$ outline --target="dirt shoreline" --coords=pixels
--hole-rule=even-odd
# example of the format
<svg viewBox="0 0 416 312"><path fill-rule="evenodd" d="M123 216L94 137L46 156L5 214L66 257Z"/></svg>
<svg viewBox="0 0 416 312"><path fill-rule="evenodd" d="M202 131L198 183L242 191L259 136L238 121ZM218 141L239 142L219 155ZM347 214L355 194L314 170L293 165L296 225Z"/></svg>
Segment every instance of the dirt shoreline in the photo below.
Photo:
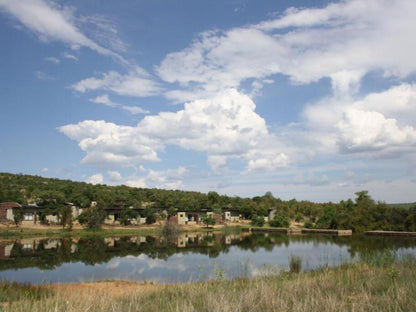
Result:
<svg viewBox="0 0 416 312"><path fill-rule="evenodd" d="M55 291L57 295L65 296L92 293L98 294L103 296L120 297L128 295L137 292L145 292L159 290L166 287L168 287L171 285L161 284L141 283L137 282L120 280L116 280L114 281L100 281L84 283L77 283L40 285L36 287L38 287Z"/></svg>

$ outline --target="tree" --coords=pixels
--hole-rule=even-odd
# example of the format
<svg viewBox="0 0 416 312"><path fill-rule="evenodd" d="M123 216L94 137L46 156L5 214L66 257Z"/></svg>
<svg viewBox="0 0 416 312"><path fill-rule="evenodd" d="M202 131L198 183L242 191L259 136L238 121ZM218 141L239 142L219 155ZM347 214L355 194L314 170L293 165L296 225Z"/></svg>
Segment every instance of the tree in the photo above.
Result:
<svg viewBox="0 0 416 312"><path fill-rule="evenodd" d="M207 214L202 217L202 221L205 225L206 223L207 229L209 225L215 225L216 223L216 221L214 217L210 215L207 215Z"/></svg>
<svg viewBox="0 0 416 312"><path fill-rule="evenodd" d="M143 212L143 214L146 219L146 224L152 224L156 222L156 212L154 208L150 207L146 207Z"/></svg>
<svg viewBox="0 0 416 312"><path fill-rule="evenodd" d="M274 219L269 222L270 226L274 227L287 228L288 228L290 224L290 220L288 216L283 215L279 215L274 218Z"/></svg>
<svg viewBox="0 0 416 312"><path fill-rule="evenodd" d="M23 221L24 213L23 214L23 209L19 208L21 209L18 209L14 210L13 217L14 222L16 226L17 228L19 224Z"/></svg>
<svg viewBox="0 0 416 312"><path fill-rule="evenodd" d="M130 224L132 218L133 219L137 219L138 215L138 212L135 210L128 208L127 209L123 209L120 216L120 223L126 225Z"/></svg>
<svg viewBox="0 0 416 312"><path fill-rule="evenodd" d="M253 216L252 219L251 224L255 226L262 227L264 226L265 222L264 217L262 216Z"/></svg>
<svg viewBox="0 0 416 312"><path fill-rule="evenodd" d="M103 224L105 217L105 211L96 206L95 207L91 207L85 210L78 216L78 220L80 224L85 226L90 229L94 228L98 228Z"/></svg>
<svg viewBox="0 0 416 312"><path fill-rule="evenodd" d="M59 222L61 226L62 224L63 230L68 224L68 226L71 230L72 226L72 210L71 206L67 205L60 208L59 212L60 220Z"/></svg>

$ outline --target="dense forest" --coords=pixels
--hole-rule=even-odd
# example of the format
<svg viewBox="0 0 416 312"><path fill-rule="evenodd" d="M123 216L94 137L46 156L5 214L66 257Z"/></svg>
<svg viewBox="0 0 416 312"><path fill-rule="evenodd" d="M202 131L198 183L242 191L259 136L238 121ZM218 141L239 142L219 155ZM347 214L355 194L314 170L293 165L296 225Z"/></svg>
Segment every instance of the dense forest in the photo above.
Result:
<svg viewBox="0 0 416 312"><path fill-rule="evenodd" d="M351 229L356 232L361 232L367 230L383 230L416 231L416 204L410 204L405 206L397 205L391 205L374 201L367 191L357 191L355 200L349 199L336 203L315 203L308 201L298 201L294 199L287 201L274 197L272 193L268 192L262 196L258 196L251 198L231 197L212 192L205 194L197 192L170 190L137 188L122 186L95 185L79 182L19 174L0 173L0 202L13 201L23 204L36 204L41 207L53 209L58 209L69 202L81 208L89 207L91 202L95 201L100 209L116 207L126 209L130 207L139 208L143 207L162 208L173 211L184 210L199 210L208 208L218 212L225 210L238 210L247 219L255 220L262 216L267 216L272 209L276 212L273 220L269 220L271 226L288 227L290 220L304 223L306 227L341 229Z"/></svg>

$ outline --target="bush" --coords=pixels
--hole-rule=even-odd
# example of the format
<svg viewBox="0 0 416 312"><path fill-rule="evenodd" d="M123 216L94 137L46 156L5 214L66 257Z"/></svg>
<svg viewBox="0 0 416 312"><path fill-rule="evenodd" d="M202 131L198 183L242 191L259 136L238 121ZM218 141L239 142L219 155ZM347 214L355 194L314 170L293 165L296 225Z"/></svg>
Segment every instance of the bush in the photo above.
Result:
<svg viewBox="0 0 416 312"><path fill-rule="evenodd" d="M174 222L166 221L165 224L162 229L162 235L167 238L176 237L182 232L181 226Z"/></svg>
<svg viewBox="0 0 416 312"><path fill-rule="evenodd" d="M105 211L97 207L92 207L85 210L78 216L78 220L80 224L87 227L88 228L98 228L103 224L105 217Z"/></svg>
<svg viewBox="0 0 416 312"><path fill-rule="evenodd" d="M202 218L202 222L208 227L210 225L215 225L216 223L216 221L214 217L213 216L205 215Z"/></svg>
<svg viewBox="0 0 416 312"><path fill-rule="evenodd" d="M260 227L264 226L265 222L264 217L262 216L253 216L251 221L251 225Z"/></svg>
<svg viewBox="0 0 416 312"><path fill-rule="evenodd" d="M313 223L309 220L305 222L304 227L308 229L312 229L313 227Z"/></svg>
<svg viewBox="0 0 416 312"><path fill-rule="evenodd" d="M286 216L278 216L269 222L269 225L273 227L277 227L288 228L290 224L290 221L288 217Z"/></svg>

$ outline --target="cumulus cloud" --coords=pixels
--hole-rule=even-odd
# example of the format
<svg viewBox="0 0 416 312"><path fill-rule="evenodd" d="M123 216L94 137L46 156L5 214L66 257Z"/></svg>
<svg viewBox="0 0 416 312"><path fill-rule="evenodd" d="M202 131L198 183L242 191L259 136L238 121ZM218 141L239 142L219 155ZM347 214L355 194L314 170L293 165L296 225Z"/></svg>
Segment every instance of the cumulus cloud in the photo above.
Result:
<svg viewBox="0 0 416 312"><path fill-rule="evenodd" d="M303 112L303 125L306 129L305 135L314 137L313 142L330 152L335 153L339 151L343 153L350 153L367 152L376 157L394 151L397 155L414 150L415 144L415 136L414 121L416 117L416 85L404 83L390 88L384 91L371 93L355 100L350 98L342 99L335 96L326 98L312 105L307 106ZM318 145L314 148L319 149Z"/></svg>
<svg viewBox="0 0 416 312"><path fill-rule="evenodd" d="M385 1L371 0L367 1L351 0L332 4L320 9L289 9L280 17L254 25L232 29L228 31L204 32L186 49L168 54L157 69L161 78L168 82L178 82L191 91L203 92L213 91L226 87L238 87L242 81L251 78L261 79L274 74L282 74L288 76L294 83L305 84L317 81L325 77L330 78L335 92L344 93L358 90L363 76L370 71L381 70L386 76L405 77L416 70L416 60L413 55L416 45L413 39L413 31L416 27L416 2L407 0ZM182 100L187 94L179 90L169 94L170 98L175 96Z"/></svg>
<svg viewBox="0 0 416 312"><path fill-rule="evenodd" d="M83 34L76 25L73 8L65 7L48 1L40 0L21 0L17 1L11 0L0 0L0 8L14 17L29 30L37 34L42 41L54 40L61 41L73 47L87 47L101 54L115 57L123 61L125 60L118 54L98 44Z"/></svg>
<svg viewBox="0 0 416 312"><path fill-rule="evenodd" d="M115 181L116 182L121 180L122 178L121 174L117 171L109 171L107 172L111 181Z"/></svg>
<svg viewBox="0 0 416 312"><path fill-rule="evenodd" d="M61 127L60 131L77 142L86 153L83 162L101 166L126 165L138 165L159 160L159 154L167 146L172 145L206 154L208 164L215 173L223 173L232 159L245 163L245 173L261 170L274 170L287 167L294 163L312 163L317 156L323 159L338 156L337 161L346 155L378 157L386 153L415 152L416 85L401 82L409 79L416 70L414 31L416 27L416 1L402 1L352 0L338 2L319 9L290 9L274 19L228 30L209 31L202 33L185 49L168 54L156 68L157 75L174 89L166 91L149 74L139 67L133 68L125 74L113 71L85 79L73 85L73 89L81 93L97 90L103 90L121 95L143 97L163 94L167 99L184 104L183 109L146 116L135 126L125 126L99 121L87 121ZM332 93L304 107L296 123L281 126L274 132L256 111L256 106L251 97L260 96L264 84L273 82L276 74L285 76L294 84L309 84L327 77L332 87ZM370 73L377 73L378 77L391 78L397 85L381 91L360 95L362 80ZM162 185L181 186L182 179L170 180L165 178L168 172L146 170L148 176L130 180L131 185L157 184ZM324 185L329 183L330 176L309 174L298 177L310 185ZM121 108L105 94L92 99L93 102ZM250 97L238 90L243 82L251 85Z"/></svg>
<svg viewBox="0 0 416 312"><path fill-rule="evenodd" d="M115 71L111 71L103 74L101 78L90 77L80 81L71 87L76 91L82 93L93 90L108 90L120 95L140 97L146 97L156 95L161 91L159 84L155 82L147 72L141 68L136 66L135 68L131 70L125 76Z"/></svg>
<svg viewBox="0 0 416 312"><path fill-rule="evenodd" d="M344 114L344 118L336 125L340 131L339 144L341 149L348 152L376 150L401 146L406 146L411 145L416 146L416 130L411 126L398 127L396 119L385 118L381 113L373 111L364 111L352 108L349 108Z"/></svg>
<svg viewBox="0 0 416 312"><path fill-rule="evenodd" d="M126 181L125 184L126 185L131 187L142 188L146 188L147 186L146 182L144 178L138 178L140 179L130 180Z"/></svg>
<svg viewBox="0 0 416 312"><path fill-rule="evenodd" d="M151 116L147 116L134 127L118 125L101 121L84 121L77 124L63 126L58 129L70 138L78 142L78 146L88 154L83 158L83 163L100 164L125 164L134 165L146 162L159 160L157 153L167 145L175 145L183 148L207 153L210 164L215 170L224 165L229 158L235 158L250 162L250 169L263 169L286 165L288 161L287 157L277 150L279 146L275 138L269 134L264 120L255 111L255 104L248 96L240 93L234 89L224 91L211 99L199 100L185 104L184 109L176 112L164 112ZM106 97L99 99L106 102Z"/></svg>
<svg viewBox="0 0 416 312"><path fill-rule="evenodd" d="M96 174L89 177L86 182L92 184L96 185L97 184L102 184L104 179L103 180L103 175L99 173L100 174Z"/></svg>
<svg viewBox="0 0 416 312"><path fill-rule="evenodd" d="M92 164L101 167L113 167L114 165L125 166L131 166L143 162L150 162L159 161L156 151L164 147L156 140L150 138L139 133L135 127L121 126L103 121L97 121L87 120L77 124L73 124L60 127L59 130L73 140L77 141L80 148L88 154L83 158L82 163Z"/></svg>

